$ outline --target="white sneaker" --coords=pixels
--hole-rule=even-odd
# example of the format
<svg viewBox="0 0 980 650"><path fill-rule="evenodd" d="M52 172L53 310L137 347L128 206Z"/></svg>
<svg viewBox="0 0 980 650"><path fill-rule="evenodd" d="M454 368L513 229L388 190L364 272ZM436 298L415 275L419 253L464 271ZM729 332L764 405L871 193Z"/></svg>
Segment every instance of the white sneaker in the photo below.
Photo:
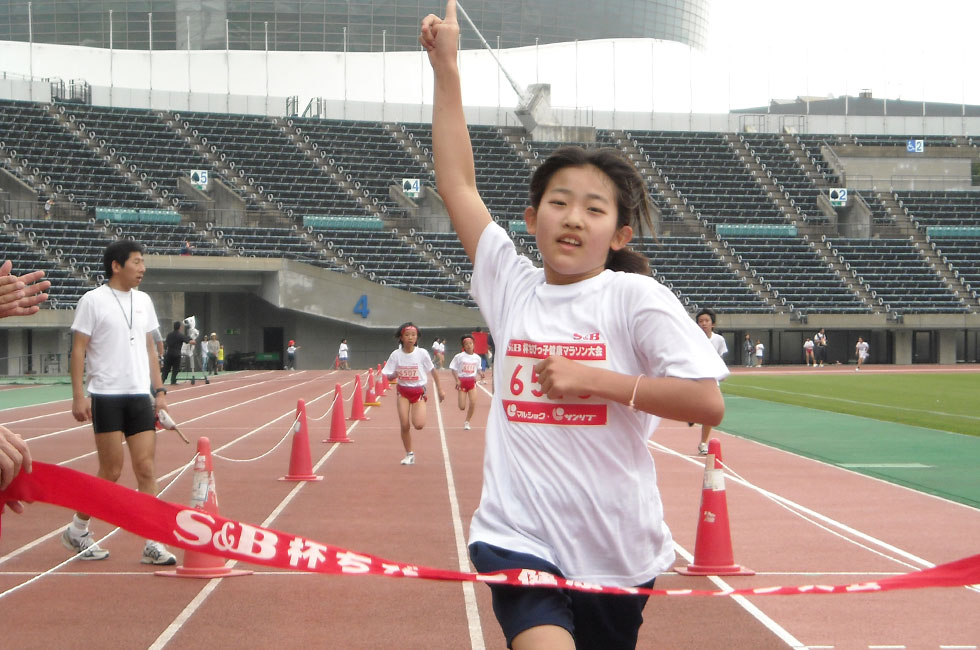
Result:
<svg viewBox="0 0 980 650"><path fill-rule="evenodd" d="M87 531L81 535L73 534L70 526L62 533L61 540L65 548L76 553L79 560L102 560L109 557L109 552L99 547L93 539L91 531Z"/></svg>
<svg viewBox="0 0 980 650"><path fill-rule="evenodd" d="M163 544L152 540L147 540L142 553L141 563L145 564L162 565L176 565L176 559L175 555L170 553Z"/></svg>
<svg viewBox="0 0 980 650"><path fill-rule="evenodd" d="M707 443L699 443L698 448L698 455L704 456L707 455L708 451L708 447Z"/></svg>
<svg viewBox="0 0 980 650"><path fill-rule="evenodd" d="M465 430L470 430L471 428L471 426L469 422L468 421L464 421L463 428Z"/></svg>
<svg viewBox="0 0 980 650"><path fill-rule="evenodd" d="M405 465L415 465L415 457L414 452L410 452L401 460L400 464Z"/></svg>

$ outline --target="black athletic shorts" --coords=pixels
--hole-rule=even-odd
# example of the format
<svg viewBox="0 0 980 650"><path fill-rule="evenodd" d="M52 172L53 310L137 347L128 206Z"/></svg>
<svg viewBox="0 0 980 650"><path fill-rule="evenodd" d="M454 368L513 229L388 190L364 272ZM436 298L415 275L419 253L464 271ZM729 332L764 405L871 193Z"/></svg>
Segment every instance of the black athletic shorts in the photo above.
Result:
<svg viewBox="0 0 980 650"><path fill-rule="evenodd" d="M126 437L150 430L155 429L155 414L154 403L149 395L91 395L93 427L96 434L114 431L122 431Z"/></svg>
<svg viewBox="0 0 980 650"><path fill-rule="evenodd" d="M631 650L635 648L639 629L643 621L642 612L648 599L646 595L615 595L547 588L530 588L490 584L493 609L510 648L515 637L530 628L542 625L555 625L565 628L574 638L577 650L589 649L602 650ZM564 577L558 568L543 559L527 554L511 551L480 542L469 545L470 558L479 573L493 573L501 570L523 568L545 571ZM651 580L639 587L652 588L655 580Z"/></svg>

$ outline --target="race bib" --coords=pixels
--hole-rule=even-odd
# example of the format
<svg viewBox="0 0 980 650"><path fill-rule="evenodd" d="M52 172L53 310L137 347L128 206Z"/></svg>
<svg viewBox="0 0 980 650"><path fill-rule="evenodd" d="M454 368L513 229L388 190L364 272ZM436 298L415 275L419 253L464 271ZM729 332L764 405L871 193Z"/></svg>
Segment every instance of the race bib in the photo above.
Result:
<svg viewBox="0 0 980 650"><path fill-rule="evenodd" d="M511 340L507 346L504 358L504 369L507 385L503 388L505 396L502 400L506 416L512 422L558 425L573 425L598 426L607 424L607 403L589 395L566 395L556 401L543 394L534 365L551 355L558 355L577 362L596 367L607 367L606 344L597 342L585 343L554 343L519 340Z"/></svg>

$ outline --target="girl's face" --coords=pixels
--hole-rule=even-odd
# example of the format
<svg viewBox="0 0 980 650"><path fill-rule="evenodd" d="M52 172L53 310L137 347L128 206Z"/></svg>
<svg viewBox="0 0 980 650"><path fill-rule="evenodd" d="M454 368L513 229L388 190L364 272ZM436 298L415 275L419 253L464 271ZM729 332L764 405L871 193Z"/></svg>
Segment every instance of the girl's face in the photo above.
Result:
<svg viewBox="0 0 980 650"><path fill-rule="evenodd" d="M465 338L462 343L463 350L468 354L472 354L474 349L474 343L473 339L469 338Z"/></svg>
<svg viewBox="0 0 980 650"><path fill-rule="evenodd" d="M603 271L609 251L622 249L632 237L632 228L628 226L618 227L617 192L612 180L596 167L590 165L582 167L566 167L558 171L551 177L537 209L530 207L524 211L528 232L534 235L544 263L546 281L551 284L570 284L593 277Z"/></svg>
<svg viewBox="0 0 980 650"><path fill-rule="evenodd" d="M403 349L410 352L415 346L418 340L418 331L412 327L407 327L401 332L400 339Z"/></svg>

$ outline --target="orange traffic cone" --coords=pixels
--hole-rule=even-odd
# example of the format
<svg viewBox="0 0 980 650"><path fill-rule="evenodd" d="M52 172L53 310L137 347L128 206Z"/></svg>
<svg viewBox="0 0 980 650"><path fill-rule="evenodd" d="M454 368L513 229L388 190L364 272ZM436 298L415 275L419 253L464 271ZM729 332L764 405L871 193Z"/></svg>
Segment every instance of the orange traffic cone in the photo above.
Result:
<svg viewBox="0 0 980 650"><path fill-rule="evenodd" d="M355 383L353 391L350 420L369 420L370 418L366 416L364 409L364 397L361 391L361 383L360 376L358 373L355 377Z"/></svg>
<svg viewBox="0 0 980 650"><path fill-rule="evenodd" d="M721 464L720 441L713 437L710 441L705 469L693 564L674 568L678 574L698 576L709 575L754 575L755 571L734 563L723 471Z"/></svg>
<svg viewBox="0 0 980 650"><path fill-rule="evenodd" d="M198 441L197 455L195 461L193 484L190 505L197 509L218 516L218 507L209 439L201 436ZM225 566L225 558L197 551L185 550L183 564L178 566L173 570L156 571L154 575L168 577L218 578L225 577L233 577L253 574L250 570L231 569Z"/></svg>
<svg viewBox="0 0 980 650"><path fill-rule="evenodd" d="M290 463L288 474L279 478L280 481L321 481L324 477L313 474L309 441L307 422L305 400L299 399L297 405L297 418L293 428L294 433L292 443Z"/></svg>
<svg viewBox="0 0 980 650"><path fill-rule="evenodd" d="M335 356L334 368L336 369L340 369L339 355L337 356Z"/></svg>
<svg viewBox="0 0 980 650"><path fill-rule="evenodd" d="M341 386L338 382L335 389L335 398L333 406L330 437L322 442L327 443L346 443L353 442L347 437L346 428L346 423L343 408L343 400Z"/></svg>
<svg viewBox="0 0 980 650"><path fill-rule="evenodd" d="M369 368L369 374L366 382L364 402L364 406L380 406L379 396L376 393L376 383L374 379L373 370Z"/></svg>

